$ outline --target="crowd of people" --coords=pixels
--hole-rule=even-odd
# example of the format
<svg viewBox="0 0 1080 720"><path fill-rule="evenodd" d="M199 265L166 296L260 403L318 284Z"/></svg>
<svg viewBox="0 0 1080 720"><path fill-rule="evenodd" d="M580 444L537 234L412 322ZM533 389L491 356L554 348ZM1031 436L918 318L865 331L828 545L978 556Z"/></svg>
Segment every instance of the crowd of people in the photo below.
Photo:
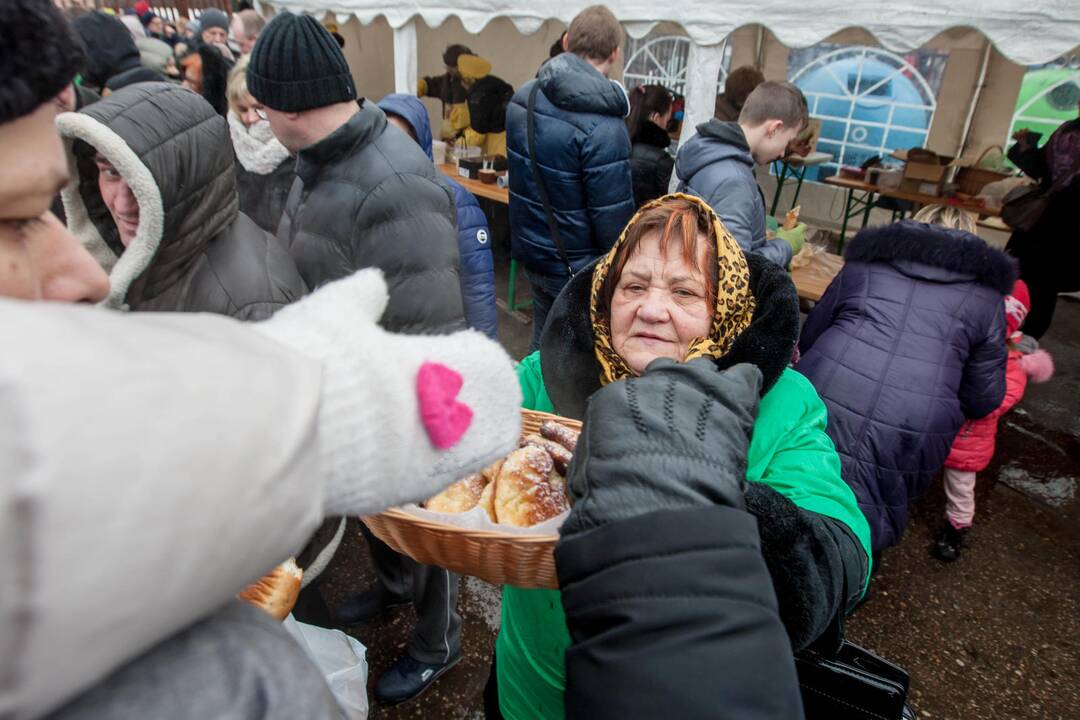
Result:
<svg viewBox="0 0 1080 720"><path fill-rule="evenodd" d="M422 78L415 95L362 98L342 51L344 39L307 14L207 11L173 25L140 1L127 16L33 0L0 3L0 322L9 341L0 353L0 524L14 580L0 596L0 708L15 718L338 717L341 712L320 671L278 624L234 595L291 555L306 572L295 619L327 627L351 627L397 605L413 604L418 620L402 654L373 686L381 703L412 700L462 659L457 574L400 555L364 528L378 582L331 609L322 597L321 575L341 542L346 519L427 497L516 447L522 407L585 421L566 485L574 502L555 552L560 590L502 588L502 619L484 695L487 718L800 717L795 653L834 653L883 553L902 538L909 508L943 468L948 513L932 553L956 561L974 519L974 479L992 457L997 420L1020 400L1027 382L1049 380L1053 364L1023 323L1045 332L1061 281L1027 232L1014 235L1010 255L987 246L963 211L931 205L907 222L862 230L849 245L842 270L803 323L788 267L805 240L805 225L772 234L754 170L798 149L810 117L801 91L746 67L732 72L712 118L672 153L677 98L661 85L626 90L613 78L625 36L617 17L601 4L581 10L531 80L515 91L465 45L446 48L444 75ZM492 232L476 198L432 165L434 136L508 158L510 249L531 282L534 331L530 353L515 364L498 344ZM1043 150L1018 142L1016 159L1051 195L1042 227L1075 233L1076 217L1063 209L1079 188L1077 121L1065 124ZM441 100L441 126L435 129L420 96ZM87 612L71 613L71 598L87 598Z"/></svg>

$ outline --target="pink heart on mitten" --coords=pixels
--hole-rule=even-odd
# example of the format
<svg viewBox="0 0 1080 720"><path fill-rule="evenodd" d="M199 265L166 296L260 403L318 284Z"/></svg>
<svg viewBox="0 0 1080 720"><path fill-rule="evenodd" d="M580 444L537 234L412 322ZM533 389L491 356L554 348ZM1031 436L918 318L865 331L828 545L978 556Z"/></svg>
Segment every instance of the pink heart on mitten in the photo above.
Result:
<svg viewBox="0 0 1080 720"><path fill-rule="evenodd" d="M456 444L466 432L472 420L473 412L468 406L460 402L456 398L463 384L463 378L459 373L442 364L426 362L421 365L417 377L417 391L421 420L433 445L440 450L444 450Z"/></svg>

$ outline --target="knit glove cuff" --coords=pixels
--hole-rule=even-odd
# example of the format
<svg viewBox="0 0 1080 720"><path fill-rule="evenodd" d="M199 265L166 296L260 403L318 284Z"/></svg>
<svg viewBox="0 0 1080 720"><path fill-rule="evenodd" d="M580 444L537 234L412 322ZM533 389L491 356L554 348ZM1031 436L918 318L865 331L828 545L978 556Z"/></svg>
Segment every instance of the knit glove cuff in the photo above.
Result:
<svg viewBox="0 0 1080 720"><path fill-rule="evenodd" d="M792 250L792 256L798 254L804 245L808 228L805 223L798 223L793 229L785 229L781 228L776 231L776 235L788 243Z"/></svg>
<svg viewBox="0 0 1080 720"><path fill-rule="evenodd" d="M377 326L388 299L385 282L378 270L366 270L329 284L253 327L271 338L323 363L323 377L317 435L325 487L325 508L327 515L365 515L395 505L427 498L459 478L482 468L514 449L520 432L521 393L512 362L499 345L474 330L441 336L408 336L389 333Z"/></svg>

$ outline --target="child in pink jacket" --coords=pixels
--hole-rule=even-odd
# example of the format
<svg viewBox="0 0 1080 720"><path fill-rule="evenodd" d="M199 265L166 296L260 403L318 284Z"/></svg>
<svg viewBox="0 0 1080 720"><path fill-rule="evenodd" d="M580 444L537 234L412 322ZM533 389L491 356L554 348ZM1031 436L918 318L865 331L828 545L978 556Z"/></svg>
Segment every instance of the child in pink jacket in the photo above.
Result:
<svg viewBox="0 0 1080 720"><path fill-rule="evenodd" d="M1017 280L1010 295L1005 296L1008 353L1006 368L1006 395L1000 406L985 418L965 421L954 441L945 464L944 483L946 494L946 521L932 550L934 557L948 563L959 558L964 536L973 523L976 472L985 470L993 456L999 419L1022 399L1029 378L1034 382L1044 382L1053 374L1053 364L1050 355L1042 350L1022 350L1019 345L1024 336L1019 330L1030 308L1030 295L1024 280Z"/></svg>

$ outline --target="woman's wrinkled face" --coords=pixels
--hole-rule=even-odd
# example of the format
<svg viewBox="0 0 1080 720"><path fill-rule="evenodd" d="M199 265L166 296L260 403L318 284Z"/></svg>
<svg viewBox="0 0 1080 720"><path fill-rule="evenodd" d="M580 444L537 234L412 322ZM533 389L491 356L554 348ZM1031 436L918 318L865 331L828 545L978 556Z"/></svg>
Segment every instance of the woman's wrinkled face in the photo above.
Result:
<svg viewBox="0 0 1080 720"><path fill-rule="evenodd" d="M663 357L684 361L691 342L697 338L707 336L712 325L713 311L708 305L706 279L700 268L704 265L706 239L699 235L699 256L696 265L687 264L676 241L669 242L666 255L660 251L659 231L643 235L636 251L628 260L618 281L611 301L610 326L613 347L634 373L641 374L652 360Z"/></svg>
<svg viewBox="0 0 1080 720"><path fill-rule="evenodd" d="M245 93L233 103L232 108L245 127L250 129L253 125L264 118L260 116L259 112L265 112L264 106L256 100L249 93Z"/></svg>

